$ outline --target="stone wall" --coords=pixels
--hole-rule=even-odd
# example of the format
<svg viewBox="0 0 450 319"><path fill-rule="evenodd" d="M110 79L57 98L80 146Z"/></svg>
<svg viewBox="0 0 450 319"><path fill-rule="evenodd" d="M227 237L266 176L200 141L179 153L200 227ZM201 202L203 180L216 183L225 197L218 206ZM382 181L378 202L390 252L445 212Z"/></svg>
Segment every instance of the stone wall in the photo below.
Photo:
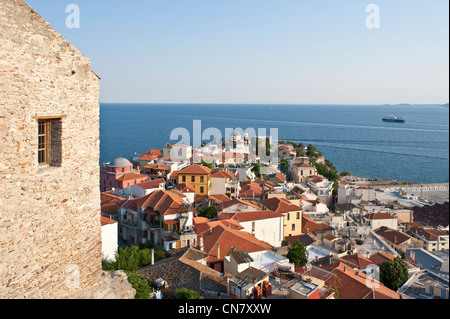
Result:
<svg viewBox="0 0 450 319"><path fill-rule="evenodd" d="M90 60L82 55L77 49L59 34L23 0L1 0L0 5L0 234L0 298L66 298L72 296L82 297L83 292L102 284L99 176L99 79L91 70ZM39 166L38 161L38 117L60 117L51 138L51 160L55 165Z"/></svg>

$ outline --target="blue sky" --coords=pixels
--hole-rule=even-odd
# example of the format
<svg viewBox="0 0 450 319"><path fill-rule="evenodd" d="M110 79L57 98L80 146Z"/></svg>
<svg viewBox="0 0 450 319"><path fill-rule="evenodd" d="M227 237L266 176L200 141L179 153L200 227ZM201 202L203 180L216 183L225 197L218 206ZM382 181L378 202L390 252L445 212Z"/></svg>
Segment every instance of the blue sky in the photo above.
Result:
<svg viewBox="0 0 450 319"><path fill-rule="evenodd" d="M101 76L101 102L174 103L235 103L348 104L447 103L449 99L449 2L445 0L319 0L313 1L291 0L99 0L26 0L30 5L92 61L92 69ZM373 3L379 5L381 27L377 29L366 28L366 6ZM72 3L80 7L80 29L66 28L66 6Z"/></svg>

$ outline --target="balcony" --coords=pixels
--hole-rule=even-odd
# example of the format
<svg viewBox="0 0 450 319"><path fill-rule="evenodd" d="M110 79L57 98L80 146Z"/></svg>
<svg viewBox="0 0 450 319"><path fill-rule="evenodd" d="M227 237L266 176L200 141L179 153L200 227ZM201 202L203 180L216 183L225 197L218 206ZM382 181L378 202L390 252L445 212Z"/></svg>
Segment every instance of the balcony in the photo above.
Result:
<svg viewBox="0 0 450 319"><path fill-rule="evenodd" d="M173 231L171 236L177 239L178 240L186 240L196 238L196 232L192 230L193 231L185 231L187 232L179 231Z"/></svg>
<svg viewBox="0 0 450 319"><path fill-rule="evenodd" d="M137 225L131 221L130 221L126 219L121 222L121 224L122 226L130 229L137 229Z"/></svg>

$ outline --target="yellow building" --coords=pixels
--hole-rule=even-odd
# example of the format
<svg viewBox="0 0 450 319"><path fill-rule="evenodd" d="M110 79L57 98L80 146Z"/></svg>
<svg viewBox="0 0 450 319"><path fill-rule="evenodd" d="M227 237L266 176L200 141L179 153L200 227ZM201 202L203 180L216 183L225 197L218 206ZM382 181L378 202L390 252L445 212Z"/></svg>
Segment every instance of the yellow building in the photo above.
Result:
<svg viewBox="0 0 450 319"><path fill-rule="evenodd" d="M298 205L293 204L293 203L285 198L280 198L275 197L267 199L260 202L263 208L267 210L271 210L275 212L280 213L284 215L284 238L288 237L302 235L302 217L303 213L302 208Z"/></svg>
<svg viewBox="0 0 450 319"><path fill-rule="evenodd" d="M186 183L191 184L195 189L195 195L209 195L211 190L211 174L212 170L209 168L195 164L194 164L178 172L178 184Z"/></svg>

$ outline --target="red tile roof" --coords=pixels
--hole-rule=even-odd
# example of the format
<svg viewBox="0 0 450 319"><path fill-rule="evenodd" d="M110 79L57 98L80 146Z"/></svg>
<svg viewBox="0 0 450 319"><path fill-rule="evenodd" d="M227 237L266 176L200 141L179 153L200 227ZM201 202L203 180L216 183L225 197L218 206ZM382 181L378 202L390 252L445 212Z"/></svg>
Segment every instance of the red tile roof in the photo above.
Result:
<svg viewBox="0 0 450 319"><path fill-rule="evenodd" d="M294 204L293 204L288 200L284 198L278 198L274 197L276 198L272 198L261 201L261 204L268 209L278 213L285 213L293 211L300 211L302 208Z"/></svg>
<svg viewBox="0 0 450 319"><path fill-rule="evenodd" d="M358 253L350 255L347 255L342 257L342 259L356 266L355 267L355 268L360 269L364 269L373 264L373 262Z"/></svg>
<svg viewBox="0 0 450 319"><path fill-rule="evenodd" d="M148 189L159 188L161 184L165 184L166 183L165 179L155 179L157 180L148 181L137 184L139 186L144 189Z"/></svg>
<svg viewBox="0 0 450 319"><path fill-rule="evenodd" d="M393 217L390 213L386 213L378 212L376 213L372 213L365 216L365 218L371 220L388 219L392 219Z"/></svg>
<svg viewBox="0 0 450 319"><path fill-rule="evenodd" d="M351 267L341 262L320 267L337 275L338 279L333 282L338 290L340 299L401 299L403 296L388 288L379 282L373 281L370 277L359 271L351 269ZM332 282L326 281L324 286L326 286Z"/></svg>
<svg viewBox="0 0 450 319"><path fill-rule="evenodd" d="M212 170L210 168L202 166L197 164L193 164L185 168L178 172L178 174L200 175L207 175L211 174Z"/></svg>
<svg viewBox="0 0 450 319"><path fill-rule="evenodd" d="M263 190L261 185L255 182L251 181L246 181L241 183L241 190L239 196L240 197L261 197Z"/></svg>
<svg viewBox="0 0 450 319"><path fill-rule="evenodd" d="M295 167L304 168L313 168L315 167L307 163L297 163L293 165L297 166Z"/></svg>
<svg viewBox="0 0 450 319"><path fill-rule="evenodd" d="M151 149L150 151L145 153L141 154L142 157L146 155L153 157L158 157L162 155L162 149Z"/></svg>
<svg viewBox="0 0 450 319"><path fill-rule="evenodd" d="M170 166L166 166L154 164L149 164L142 167L145 169L150 169L160 171L170 171L171 167Z"/></svg>
<svg viewBox="0 0 450 319"><path fill-rule="evenodd" d="M238 198L234 198L234 199L229 201L225 201L221 204L217 206L218 211L222 211L222 210L226 209L235 205L239 205L240 204L248 206L253 208L260 209L258 206L248 201L243 200Z"/></svg>
<svg viewBox="0 0 450 319"><path fill-rule="evenodd" d="M101 193L101 211L109 215L113 215L116 214L117 210L117 203L126 199L122 197L107 193Z"/></svg>
<svg viewBox="0 0 450 319"><path fill-rule="evenodd" d="M394 230L388 230L390 231L379 232L378 235L386 239L392 243L396 245L399 245L412 238L406 234L405 233Z"/></svg>
<svg viewBox="0 0 450 319"><path fill-rule="evenodd" d="M378 266L380 266L385 262L390 260L394 260L396 257L393 255L388 253L382 252L376 252L378 253L372 254L369 258L369 260L374 264Z"/></svg>
<svg viewBox="0 0 450 319"><path fill-rule="evenodd" d="M101 226L109 225L117 223L118 222L102 214L101 217Z"/></svg>
<svg viewBox="0 0 450 319"><path fill-rule="evenodd" d="M224 213L219 215L219 219L231 219L236 220L239 222L243 222L259 220L277 218L281 218L285 217L282 214L274 212L269 210L264 210L266 211L256 211L246 212L228 213Z"/></svg>
<svg viewBox="0 0 450 319"><path fill-rule="evenodd" d="M157 212L163 215L172 214L176 214L179 212L179 208L183 201L183 198L171 192L163 190L158 190L144 197L137 199L137 205L144 208L150 208L152 211Z"/></svg>
<svg viewBox="0 0 450 319"><path fill-rule="evenodd" d="M181 184L176 184L174 188L184 193L191 192L195 192L195 188L192 184L188 183L183 183Z"/></svg>
<svg viewBox="0 0 450 319"><path fill-rule="evenodd" d="M304 214L302 216L302 233L307 234L313 233L317 231L332 230L334 228L324 223L317 222L313 221L310 217Z"/></svg>
<svg viewBox="0 0 450 319"><path fill-rule="evenodd" d="M232 173L221 170L212 173L211 177L218 178L232 179L235 176Z"/></svg>
<svg viewBox="0 0 450 319"><path fill-rule="evenodd" d="M143 180L148 179L148 176L137 173L127 173L120 175L116 176L116 180L124 182L126 181L135 180Z"/></svg>
<svg viewBox="0 0 450 319"><path fill-rule="evenodd" d="M415 234L424 238L428 241L438 241L439 236L442 236L449 235L449 231L443 231L433 228L429 228L425 227L425 228L416 227L412 227L409 231Z"/></svg>
<svg viewBox="0 0 450 319"><path fill-rule="evenodd" d="M222 221L204 223L195 225L200 242L200 237L203 237L204 250L208 255L207 262L210 263L221 261L228 255L232 248L236 248L240 250L244 250L249 253L259 251L270 250L272 247L265 242L259 240L249 233L241 230L236 229L236 225L240 225L234 220L220 220Z"/></svg>

